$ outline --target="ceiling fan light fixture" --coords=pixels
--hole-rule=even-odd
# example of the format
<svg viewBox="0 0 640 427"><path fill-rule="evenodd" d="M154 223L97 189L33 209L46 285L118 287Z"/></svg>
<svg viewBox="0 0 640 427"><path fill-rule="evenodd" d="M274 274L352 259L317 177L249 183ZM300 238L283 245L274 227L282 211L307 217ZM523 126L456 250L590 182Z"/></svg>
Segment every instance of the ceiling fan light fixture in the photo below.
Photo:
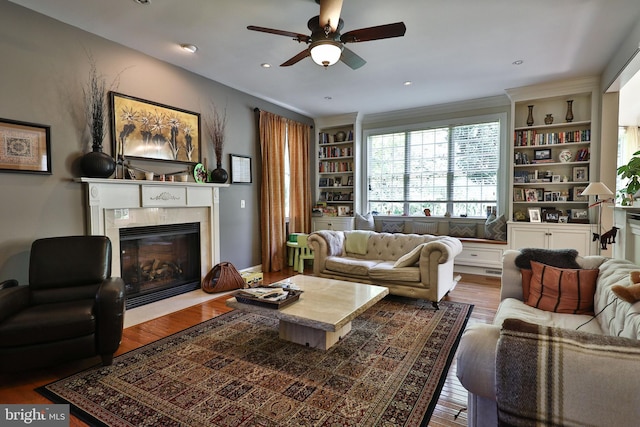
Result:
<svg viewBox="0 0 640 427"><path fill-rule="evenodd" d="M341 43L331 40L322 40L312 43L310 49L310 53L313 60L317 64L325 67L325 68L334 64L339 60L342 53L343 48Z"/></svg>

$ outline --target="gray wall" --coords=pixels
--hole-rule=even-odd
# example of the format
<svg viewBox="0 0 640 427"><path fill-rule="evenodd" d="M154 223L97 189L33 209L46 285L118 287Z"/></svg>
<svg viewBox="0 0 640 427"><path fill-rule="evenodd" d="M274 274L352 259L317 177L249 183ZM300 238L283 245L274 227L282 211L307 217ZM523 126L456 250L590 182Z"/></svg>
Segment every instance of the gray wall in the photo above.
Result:
<svg viewBox="0 0 640 427"><path fill-rule="evenodd" d="M89 68L87 51L93 56L99 71L110 84L119 75L118 92L204 114L212 101L221 106L226 105L228 121L223 167L229 171L228 153L248 155L253 158L253 185L234 185L221 189L221 259L230 261L240 269L260 264L259 188L261 171L256 117L253 109L257 107L312 125L313 120L220 84L10 3L5 0L0 1L0 118L51 125L52 175L43 175L0 172L0 279L15 278L26 284L28 277L28 257L31 242L36 238L85 233L84 193L81 184L72 181L80 175L78 162L83 153L90 150L90 143L84 121L82 87L87 80ZM201 149L210 169L214 167L215 159L211 145L203 132ZM161 173L171 171L171 165L155 162L146 164ZM111 154L111 138L109 134L105 140L105 151ZM246 209L240 209L241 199L246 200Z"/></svg>

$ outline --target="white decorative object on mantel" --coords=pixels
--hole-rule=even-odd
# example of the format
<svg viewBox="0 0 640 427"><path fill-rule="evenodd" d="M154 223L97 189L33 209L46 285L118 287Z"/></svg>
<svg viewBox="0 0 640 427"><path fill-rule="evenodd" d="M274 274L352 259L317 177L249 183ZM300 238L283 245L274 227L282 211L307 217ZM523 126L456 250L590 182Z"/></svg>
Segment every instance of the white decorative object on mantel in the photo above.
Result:
<svg viewBox="0 0 640 427"><path fill-rule="evenodd" d="M112 242L112 274L121 276L120 259L119 228L192 222L200 222L201 250L201 268L202 278L216 264L220 262L219 188L229 187L229 184L203 184L191 182L170 182L80 178L74 180L84 184L87 190L87 235L106 235Z"/></svg>

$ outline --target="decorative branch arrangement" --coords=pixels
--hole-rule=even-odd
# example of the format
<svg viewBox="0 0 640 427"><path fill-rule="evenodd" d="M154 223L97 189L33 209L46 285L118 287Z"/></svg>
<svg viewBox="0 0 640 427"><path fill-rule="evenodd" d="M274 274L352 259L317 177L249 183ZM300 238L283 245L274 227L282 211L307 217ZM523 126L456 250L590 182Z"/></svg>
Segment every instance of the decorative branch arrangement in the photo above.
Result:
<svg viewBox="0 0 640 427"><path fill-rule="evenodd" d="M216 164L217 168L221 168L224 144L225 130L227 122L227 112L225 106L222 115L214 103L211 103L210 108L210 114L207 120L205 121L207 130L213 146L216 159Z"/></svg>

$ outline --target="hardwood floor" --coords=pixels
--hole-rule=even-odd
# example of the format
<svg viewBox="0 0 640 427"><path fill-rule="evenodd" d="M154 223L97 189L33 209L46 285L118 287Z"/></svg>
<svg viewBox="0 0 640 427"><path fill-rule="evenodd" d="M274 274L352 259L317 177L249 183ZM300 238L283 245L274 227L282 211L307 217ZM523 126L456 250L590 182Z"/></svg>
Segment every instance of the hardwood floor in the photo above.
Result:
<svg viewBox="0 0 640 427"><path fill-rule="evenodd" d="M227 297L219 298L146 322L125 329L120 347L116 355L124 353L229 311L224 302ZM90 367L100 362L98 357L72 362L52 368L0 376L0 403L49 403L49 401L33 390L38 387ZM470 275L462 275L462 279L454 290L444 299L475 305L468 323L489 323L493 320L499 301L500 279ZM454 359L448 374L447 379L429 424L431 426L466 426L467 422L466 410L467 394L456 377L456 363ZM265 283L271 283L295 274L290 268L278 273L264 273ZM86 424L73 417L69 426L86 426Z"/></svg>

